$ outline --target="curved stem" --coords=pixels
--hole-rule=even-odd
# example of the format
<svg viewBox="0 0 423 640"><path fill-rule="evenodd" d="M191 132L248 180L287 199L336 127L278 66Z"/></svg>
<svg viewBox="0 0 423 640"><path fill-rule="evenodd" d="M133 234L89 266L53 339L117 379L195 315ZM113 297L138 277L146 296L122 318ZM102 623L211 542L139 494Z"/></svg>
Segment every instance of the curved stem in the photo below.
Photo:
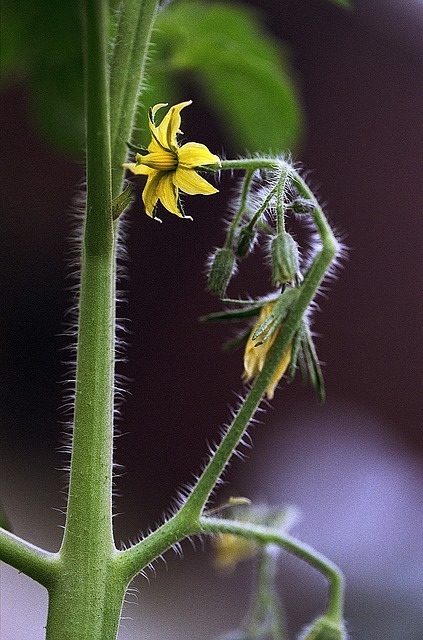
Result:
<svg viewBox="0 0 423 640"><path fill-rule="evenodd" d="M0 528L0 559L31 578L47 588L51 585L55 578L58 564L58 554L51 553L32 544L10 532Z"/></svg>
<svg viewBox="0 0 423 640"><path fill-rule="evenodd" d="M195 527L210 496L222 475L226 466L240 442L253 416L259 405L279 363L287 350L302 322L304 315L336 254L337 243L333 233L316 199L312 196L315 207L312 215L317 227L323 245L321 251L317 253L300 287L298 296L290 311L289 315L267 356L263 369L256 379L229 428L207 464L181 509L174 517L140 543L122 552L119 561L125 565L129 576L133 576L147 564L152 561L183 537L195 533ZM306 196L312 195L304 181L290 168L292 178ZM256 159L247 160L247 169L255 166ZM277 166L283 169L287 163L278 163ZM242 160L232 162L242 165ZM228 165L232 161L225 161Z"/></svg>
<svg viewBox="0 0 423 640"><path fill-rule="evenodd" d="M308 545L289 535L285 535L276 530L261 526L210 517L200 517L201 533L229 533L253 539L263 544L275 544L286 550L316 569L325 576L329 583L329 590L327 610L326 615L335 622L342 622L343 616L344 582L343 575L337 565Z"/></svg>

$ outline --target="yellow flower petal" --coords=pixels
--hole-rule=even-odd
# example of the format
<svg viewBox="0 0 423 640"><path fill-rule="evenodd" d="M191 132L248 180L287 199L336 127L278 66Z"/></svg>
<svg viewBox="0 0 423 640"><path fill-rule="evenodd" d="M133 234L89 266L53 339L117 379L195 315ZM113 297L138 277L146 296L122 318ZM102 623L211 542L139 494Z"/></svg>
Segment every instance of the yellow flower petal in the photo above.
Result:
<svg viewBox="0 0 423 640"><path fill-rule="evenodd" d="M183 214L178 205L178 189L174 184L172 179L173 175L172 173L164 174L159 183L157 189L157 194L164 207L169 211L174 214L180 217L183 217Z"/></svg>
<svg viewBox="0 0 423 640"><path fill-rule="evenodd" d="M152 170L148 170L150 171L142 195L143 200L145 207L146 212L150 217L154 217L154 210L156 205L159 198L157 194L158 187L160 182L162 178L166 174Z"/></svg>
<svg viewBox="0 0 423 640"><path fill-rule="evenodd" d="M139 161L140 165L144 165L152 169L159 171L173 171L176 169L178 162L177 157L174 153L167 151L163 151L157 152L149 153L144 156L139 156ZM138 162L138 156L137 159Z"/></svg>
<svg viewBox="0 0 423 640"><path fill-rule="evenodd" d="M211 153L205 145L197 143L187 143L179 148L177 138L180 129L182 109L191 104L191 101L185 101L170 107L160 123L156 126L154 119L157 112L167 105L163 103L156 104L149 112L149 126L151 134L151 140L147 148L148 153L144 155L136 153L136 163L127 163L123 165L135 174L147 176L147 180L143 193L143 199L147 214L152 217L159 199L164 207L179 217L184 217L178 198L180 190L190 195L209 195L219 192L216 188L195 172L195 168L204 165L215 165L220 166L220 159Z"/></svg>
<svg viewBox="0 0 423 640"><path fill-rule="evenodd" d="M262 344L257 345L267 334L270 328L259 338L253 341L252 337L256 331L271 313L273 309L275 302L265 303L261 309L259 316L253 327L247 342L244 355L244 370L243 379L248 382L259 375L263 369L269 352L273 345L281 329L281 327L274 331L272 335ZM291 345L289 345L286 352L280 360L274 373L266 389L266 393L269 400L273 398L275 389L278 383L284 374L291 360Z"/></svg>
<svg viewBox="0 0 423 640"><path fill-rule="evenodd" d="M267 397L269 400L273 399L275 389L278 383L284 374L290 363L291 359L292 346L290 344L283 357L280 360L275 372L270 381L267 387L266 391Z"/></svg>
<svg viewBox="0 0 423 640"><path fill-rule="evenodd" d="M153 136L163 148L177 152L177 134L180 133L181 118L180 114L181 110L192 103L192 101L186 101L173 106L170 108L160 124L156 127L152 121L150 121L150 129ZM158 109L165 105L156 105L152 110L152 115L154 116Z"/></svg>
<svg viewBox="0 0 423 640"><path fill-rule="evenodd" d="M212 154L209 150L206 145L194 142L190 142L181 146L178 150L178 165L188 169L193 169L203 165L212 165L216 164L220 166L220 160L218 156Z"/></svg>
<svg viewBox="0 0 423 640"><path fill-rule="evenodd" d="M173 181L175 185L184 192L190 195L209 195L217 193L218 190L200 176L192 169L186 169L182 168L178 165L173 177Z"/></svg>
<svg viewBox="0 0 423 640"><path fill-rule="evenodd" d="M128 169L133 173L136 175L150 175L151 171L152 171L149 167L142 165L134 163L124 163L123 166L124 167Z"/></svg>

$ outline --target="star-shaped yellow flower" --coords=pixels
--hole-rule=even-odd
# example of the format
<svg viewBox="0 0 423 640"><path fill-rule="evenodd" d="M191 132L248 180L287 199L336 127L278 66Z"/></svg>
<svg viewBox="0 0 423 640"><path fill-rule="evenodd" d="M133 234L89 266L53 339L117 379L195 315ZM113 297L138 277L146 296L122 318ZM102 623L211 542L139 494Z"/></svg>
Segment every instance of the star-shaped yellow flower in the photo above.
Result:
<svg viewBox="0 0 423 640"><path fill-rule="evenodd" d="M261 336L259 340L253 340L253 336L257 330L270 315L275 305L275 301L271 301L263 305L258 318L251 332L246 345L244 356L244 380L248 381L258 376L264 366L268 354L281 328L276 329L262 344L256 344L263 340L270 330L271 324L268 328ZM268 399L272 399L277 384L284 374L291 360L291 344L280 361L267 387L266 391Z"/></svg>
<svg viewBox="0 0 423 640"><path fill-rule="evenodd" d="M211 165L220 166L220 159L211 153L205 145L193 142L189 142L179 147L176 135L180 132L181 118L180 113L182 109L191 104L190 100L170 107L160 124L156 127L154 117L158 110L168 105L160 103L154 106L149 112L149 126L152 138L145 155L136 153L136 163L128 163L123 165L136 175L146 175L147 179L142 196L146 211L149 216L154 218L156 206L159 200L167 210L180 217L185 217L179 201L179 190L190 195L210 195L219 191L194 171L200 166Z"/></svg>

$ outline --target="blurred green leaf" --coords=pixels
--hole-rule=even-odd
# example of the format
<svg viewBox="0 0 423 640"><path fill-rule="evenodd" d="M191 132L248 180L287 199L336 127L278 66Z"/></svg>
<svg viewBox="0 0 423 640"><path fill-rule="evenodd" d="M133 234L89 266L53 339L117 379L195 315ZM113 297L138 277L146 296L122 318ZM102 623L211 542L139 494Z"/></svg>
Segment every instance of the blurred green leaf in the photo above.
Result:
<svg viewBox="0 0 423 640"><path fill-rule="evenodd" d="M336 4L345 8L351 8L351 4L350 0L328 0L334 4Z"/></svg>
<svg viewBox="0 0 423 640"><path fill-rule="evenodd" d="M186 93L182 94L181 88L197 86L221 121L229 142L239 152L249 151L278 152L293 148L298 142L302 127L302 116L300 103L292 71L289 66L285 49L262 28L255 12L248 8L237 4L207 3L196 0L176 2L160 15L157 24L155 44L153 48L153 60L149 68L150 77L155 79L156 86L143 92L142 101L144 106L139 122L146 122L145 108L158 102L172 102L186 98Z"/></svg>
<svg viewBox="0 0 423 640"><path fill-rule="evenodd" d="M19 12L14 9L11 3L2 2L1 7L0 32L1 47L0 66L0 76L2 83L6 82L10 77L22 75L25 65L25 25L20 19Z"/></svg>
<svg viewBox="0 0 423 640"><path fill-rule="evenodd" d="M43 134L60 149L76 156L82 156L84 133L83 87L80 12L79 0L23 0L17 3L10 0L2 0L2 80L7 81L14 77L23 78L27 81L33 97L32 104L32 114ZM7 43L4 57L3 53L3 42Z"/></svg>
<svg viewBox="0 0 423 640"><path fill-rule="evenodd" d="M200 91L220 121L228 141L227 146L239 152L250 151L279 152L296 146L301 132L302 115L297 91L284 47L264 30L254 11L237 3L207 2L196 0L179 0L169 5L159 16L151 50L151 60L148 71L149 81L141 96L143 107L139 110L137 125L147 133L146 108L158 102L174 103L187 97L194 86ZM22 0L17 3L11 0L2 0L2 79L6 81L14 76L25 80L32 93L33 116L44 135L60 149L78 157L82 156L84 133L82 62L79 0ZM146 141L137 131L134 141L144 145ZM109 0L113 16L118 0Z"/></svg>

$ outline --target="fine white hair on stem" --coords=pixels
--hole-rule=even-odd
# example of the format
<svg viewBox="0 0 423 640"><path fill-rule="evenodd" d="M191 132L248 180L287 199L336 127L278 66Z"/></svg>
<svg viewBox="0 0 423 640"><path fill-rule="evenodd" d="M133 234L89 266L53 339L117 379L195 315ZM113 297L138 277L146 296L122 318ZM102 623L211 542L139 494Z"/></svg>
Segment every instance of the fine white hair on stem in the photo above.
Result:
<svg viewBox="0 0 423 640"><path fill-rule="evenodd" d="M75 395L79 300L81 248L85 209L86 191L86 182L81 181L70 211L70 233L65 257L67 263L66 290L69 295L70 303L65 315L60 336L64 343L60 350L67 355L62 364L64 372L60 383L63 387L62 400L59 410L64 417L62 422L63 432L58 451L66 456L66 461L62 468L65 473L63 494L67 497L69 485L70 458L72 451L72 436ZM128 320L119 316L115 324L114 346L115 350L115 371L113 392L114 438L122 436L119 426L122 405L128 392L128 378L119 370L126 361L127 337L130 332L128 328ZM128 278L126 265L127 255L125 240L128 226L128 222L123 213L119 226L117 242L116 281L116 301L117 315L127 301L126 292L121 286ZM113 496L117 497L116 481L123 473L122 465L114 461L113 466Z"/></svg>

